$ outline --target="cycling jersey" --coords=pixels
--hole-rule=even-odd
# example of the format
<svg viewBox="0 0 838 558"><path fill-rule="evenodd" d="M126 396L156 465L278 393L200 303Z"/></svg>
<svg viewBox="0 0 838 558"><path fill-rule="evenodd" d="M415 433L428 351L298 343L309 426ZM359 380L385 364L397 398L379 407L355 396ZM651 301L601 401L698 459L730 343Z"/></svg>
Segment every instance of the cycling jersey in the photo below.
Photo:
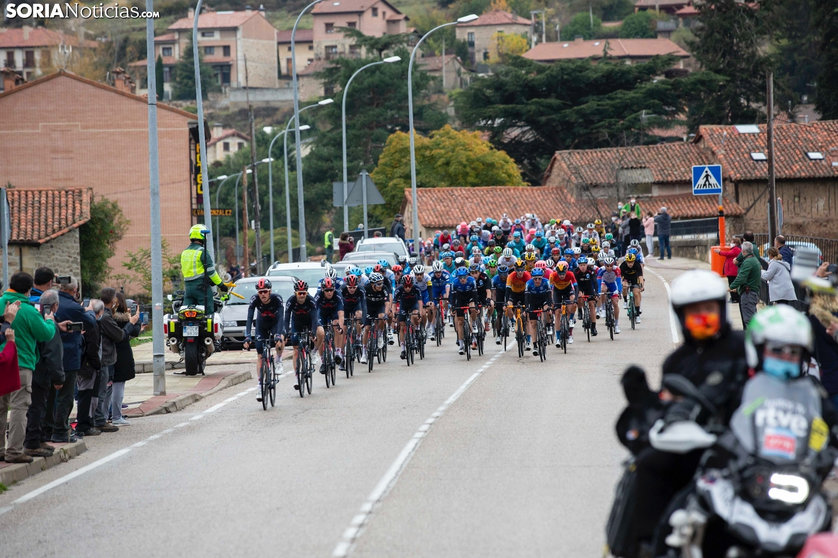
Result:
<svg viewBox="0 0 838 558"><path fill-rule="evenodd" d="M521 256L525 249L526 245L523 240L513 241L508 242L507 247L511 248L516 255Z"/></svg>
<svg viewBox="0 0 838 558"><path fill-rule="evenodd" d="M346 285L344 285L340 292L343 300L345 316L349 317L359 310L362 310L362 316L366 314L366 298L364 294L364 289L360 287L356 288L354 293L351 293Z"/></svg>
<svg viewBox="0 0 838 558"><path fill-rule="evenodd" d="M603 267L598 270L597 275L598 288L599 292L603 292L603 286L607 287L607 292L616 295L618 293L622 293L622 281L619 268L613 268L609 270L605 267Z"/></svg>
<svg viewBox="0 0 838 558"><path fill-rule="evenodd" d="M502 256L497 259L498 263L498 266L504 265L509 268L513 267L517 260L514 256L506 257Z"/></svg>
<svg viewBox="0 0 838 558"><path fill-rule="evenodd" d="M524 271L519 277L518 272L511 272L508 276L506 285L508 290L514 293L523 293L526 289L528 282L532 278L529 272Z"/></svg>
<svg viewBox="0 0 838 558"><path fill-rule="evenodd" d="M385 304L389 299L389 294L385 288L378 290L376 290L371 282L364 288L364 293L368 309L375 307L381 307L382 311Z"/></svg>
<svg viewBox="0 0 838 558"><path fill-rule="evenodd" d="M456 267L452 260L451 264L443 262L443 269L446 273L451 274L455 271Z"/></svg>
<svg viewBox="0 0 838 558"><path fill-rule="evenodd" d="M465 282L460 282L459 278L453 278L451 285L450 301L457 316L462 317L464 314L462 307L468 306L470 302L475 301L477 296L477 288L475 280L471 276L467 276Z"/></svg>
<svg viewBox="0 0 838 558"><path fill-rule="evenodd" d="M629 285L632 286L639 284L639 278L643 276L643 271L641 266L636 261L632 267L629 267L627 262L624 261L619 267L621 278L622 276Z"/></svg>
<svg viewBox="0 0 838 558"><path fill-rule="evenodd" d="M449 283L451 282L451 276L447 271L443 270L438 277L436 272L431 273L430 277L432 296L434 300L445 297Z"/></svg>
<svg viewBox="0 0 838 558"><path fill-rule="evenodd" d="M299 303L295 295L286 303L284 321L285 319L284 330L289 333L312 329L313 325L318 322L319 312L314 300L310 295L307 295L303 303Z"/></svg>
<svg viewBox="0 0 838 558"><path fill-rule="evenodd" d="M534 310L542 309L545 305L550 303L551 289L548 282L542 279L539 286L536 284L534 279L530 279L526 284L525 297L525 304L530 314L530 319L536 319L538 315L533 313Z"/></svg>
<svg viewBox="0 0 838 558"><path fill-rule="evenodd" d="M485 305L488 298L487 295L487 290L491 288L490 280L485 272L481 272L477 278L471 277L475 279L476 289L476 299L477 303L481 305Z"/></svg>
<svg viewBox="0 0 838 558"><path fill-rule="evenodd" d="M399 304L399 313L398 315L399 321L405 321L405 316L414 310L418 310L419 306L419 301L422 300L422 294L413 286L409 291L403 286L399 286L394 293L394 302Z"/></svg>
<svg viewBox="0 0 838 558"><path fill-rule="evenodd" d="M503 305L505 301L506 297L506 285L507 277L502 277L499 275L497 275L491 279L491 285L494 292L494 299L498 304Z"/></svg>
<svg viewBox="0 0 838 558"><path fill-rule="evenodd" d="M325 325L338 318L338 312L343 311L344 307L343 301L339 294L336 291L331 298L326 297L324 293L320 291L315 298L315 304L318 308L320 320L319 321L319 325Z"/></svg>
<svg viewBox="0 0 838 558"><path fill-rule="evenodd" d="M552 273L548 281L551 286L556 290L563 291L570 288L574 291L577 287L577 281L573 271L567 271L562 278L558 272Z"/></svg>
<svg viewBox="0 0 838 558"><path fill-rule="evenodd" d="M597 281L596 270L591 270L590 268L583 272L580 270L574 273L577 283L577 289L580 294L585 294L589 296L595 296L597 292Z"/></svg>
<svg viewBox="0 0 838 558"><path fill-rule="evenodd" d="M281 297L277 294L271 293L268 301L263 303L258 294L252 296L248 309L245 331L245 338L251 338L251 328L254 315L256 313L256 336L266 339L283 333L284 319L284 305ZM256 349L261 351L261 346Z"/></svg>

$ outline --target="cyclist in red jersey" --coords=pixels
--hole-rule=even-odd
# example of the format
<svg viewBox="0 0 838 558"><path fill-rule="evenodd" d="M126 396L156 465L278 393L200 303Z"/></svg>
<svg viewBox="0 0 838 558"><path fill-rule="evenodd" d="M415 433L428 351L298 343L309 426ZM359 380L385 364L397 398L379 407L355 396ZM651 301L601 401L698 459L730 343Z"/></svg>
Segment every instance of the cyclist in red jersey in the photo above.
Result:
<svg viewBox="0 0 838 558"><path fill-rule="evenodd" d="M560 324L561 318L561 303L566 301L567 305L566 311L569 316L569 322L568 343L573 344L573 331L575 323L575 316L577 308L576 303L576 292L578 287L576 278L573 272L569 270L569 264L565 261L558 261L555 272L550 277L549 282L553 289L554 318L556 324ZM560 346L560 341L557 335L556 342L556 347Z"/></svg>

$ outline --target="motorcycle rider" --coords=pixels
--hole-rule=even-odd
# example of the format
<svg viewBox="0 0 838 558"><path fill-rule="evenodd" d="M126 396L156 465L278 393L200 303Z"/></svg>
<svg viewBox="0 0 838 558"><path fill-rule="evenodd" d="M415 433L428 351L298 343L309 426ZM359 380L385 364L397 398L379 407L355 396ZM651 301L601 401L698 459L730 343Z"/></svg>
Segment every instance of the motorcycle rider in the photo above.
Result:
<svg viewBox="0 0 838 558"><path fill-rule="evenodd" d="M203 224L196 224L190 228L189 233L190 244L180 255L181 270L184 280L184 291L183 306L194 305L203 305L207 314L211 315L214 311L214 307L212 285L217 285L221 291L227 292L228 288L223 282L216 270L211 256L205 249L206 236L209 232Z"/></svg>
<svg viewBox="0 0 838 558"><path fill-rule="evenodd" d="M726 422L738 406L743 386L748 377L748 365L743 331L733 331L727 320L726 310L727 284L716 274L707 270L693 270L680 275L671 284L671 304L679 320L685 342L667 357L662 366L662 374L680 374L692 382L719 410L722 420ZM666 453L650 447L641 451L636 458L636 500L628 505L633 508L633 532L639 543L651 541L669 503L675 495L688 485L698 465L701 450L685 454ZM686 399L677 398L666 390L662 390L659 395L665 406L664 419L666 423L695 419L700 425L710 418L697 402Z"/></svg>

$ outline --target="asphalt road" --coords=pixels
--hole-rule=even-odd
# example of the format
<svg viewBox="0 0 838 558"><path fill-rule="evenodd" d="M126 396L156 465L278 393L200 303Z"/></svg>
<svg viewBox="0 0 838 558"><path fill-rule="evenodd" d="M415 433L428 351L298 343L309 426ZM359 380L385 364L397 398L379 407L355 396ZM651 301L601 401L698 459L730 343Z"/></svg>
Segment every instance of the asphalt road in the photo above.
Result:
<svg viewBox="0 0 838 558"><path fill-rule="evenodd" d="M650 275L642 323L634 332L624 319L622 334L612 341L602 334L589 344L580 333L566 356L552 348L545 363L530 355L519 361L513 349L503 355L493 343L485 355L467 362L456 354L450 335L441 349L430 348L424 361L409 369L390 352L390 361L370 374L358 370L351 381L339 375L337 388L327 390L321 376L316 378L313 396L299 399L288 376L280 380L277 407L264 412L255 399L254 382L223 391L179 413L137 419L119 432L90 439L86 454L16 485L0 496L0 539L4 556L171 556L231 556L262 552L268 555L377 557L384 556L601 556L604 525L624 451L615 439L612 426L624 403L618 377L629 362L643 365L657 379L660 362L673 347L672 330L663 281ZM678 272L663 271L669 279Z"/></svg>

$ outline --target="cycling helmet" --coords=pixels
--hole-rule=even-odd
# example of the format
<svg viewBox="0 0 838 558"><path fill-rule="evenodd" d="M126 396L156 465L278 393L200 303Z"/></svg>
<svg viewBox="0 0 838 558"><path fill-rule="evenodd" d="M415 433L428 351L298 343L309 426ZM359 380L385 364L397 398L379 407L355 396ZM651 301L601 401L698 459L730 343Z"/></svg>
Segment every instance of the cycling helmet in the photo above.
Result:
<svg viewBox="0 0 838 558"><path fill-rule="evenodd" d="M395 264L397 265L393 266L392 271L395 273L401 273L403 272L403 268L401 265Z"/></svg>
<svg viewBox="0 0 838 558"><path fill-rule="evenodd" d="M369 277L373 274L374 270L372 266L367 266L365 269L365 274Z"/></svg>
<svg viewBox="0 0 838 558"><path fill-rule="evenodd" d="M548 243L550 244L554 244L558 241L557 240L555 236L551 236L547 238Z"/></svg>
<svg viewBox="0 0 838 558"><path fill-rule="evenodd" d="M513 237L516 238L521 238L521 235L522 237L521 231L516 230L513 234Z"/></svg>
<svg viewBox="0 0 838 558"><path fill-rule="evenodd" d="M432 265L432 269L434 272L438 272L443 271L443 266L442 262L437 260L438 261L434 261Z"/></svg>
<svg viewBox="0 0 838 558"><path fill-rule="evenodd" d="M405 275L402 279L402 283L404 287L409 288L413 286L414 282L413 283L413 278L409 275Z"/></svg>
<svg viewBox="0 0 838 558"><path fill-rule="evenodd" d="M473 263L469 265L468 269L469 273L473 273L482 271L481 270L481 268L480 264L474 263Z"/></svg>
<svg viewBox="0 0 838 558"><path fill-rule="evenodd" d="M408 260L408 262L411 267L415 266L418 262L419 261L417 257L413 256L415 257L410 257Z"/></svg>
<svg viewBox="0 0 838 558"><path fill-rule="evenodd" d="M272 287L271 281L266 278L261 278L257 281L256 286L257 290L263 290L268 289L269 291Z"/></svg>
<svg viewBox="0 0 838 558"><path fill-rule="evenodd" d="M463 267L465 264L466 263L464 258L462 257L457 257L454 262L456 267Z"/></svg>
<svg viewBox="0 0 838 558"><path fill-rule="evenodd" d="M590 244L590 242L591 242L589 238L583 238L582 240L582 244L585 245Z"/></svg>
<svg viewBox="0 0 838 558"><path fill-rule="evenodd" d="M359 283L358 278L357 276L353 275L349 275L346 279L346 283L347 287L357 287Z"/></svg>
<svg viewBox="0 0 838 558"><path fill-rule="evenodd" d="M302 280L299 280L294 283L294 288L295 292L307 292L308 290L308 283Z"/></svg>
<svg viewBox="0 0 838 558"><path fill-rule="evenodd" d="M523 260L519 259L515 262L514 266L516 270L520 270L524 268L524 264Z"/></svg>
<svg viewBox="0 0 838 558"><path fill-rule="evenodd" d="M444 243L442 246L442 250L445 251L451 250L450 249L450 244L448 243Z"/></svg>
<svg viewBox="0 0 838 558"><path fill-rule="evenodd" d="M378 265L380 265L383 269L387 269L390 265L387 259L382 259L378 261Z"/></svg>
<svg viewBox="0 0 838 558"><path fill-rule="evenodd" d="M487 246L490 247L494 247L496 246L496 242L495 239L491 238L487 241Z"/></svg>
<svg viewBox="0 0 838 558"><path fill-rule="evenodd" d="M587 265L588 263L588 259L586 258L580 258L577 263L577 265Z"/></svg>
<svg viewBox="0 0 838 558"><path fill-rule="evenodd" d="M639 241L636 239L632 239L630 243L630 246L634 247L638 247L639 245Z"/></svg>
<svg viewBox="0 0 838 558"><path fill-rule="evenodd" d="M575 231L577 234L581 234L583 232L583 228L581 226L577 226L575 230Z"/></svg>
<svg viewBox="0 0 838 558"><path fill-rule="evenodd" d="M616 264L614 258L610 257L606 257L603 259L603 263L607 266Z"/></svg>
<svg viewBox="0 0 838 558"><path fill-rule="evenodd" d="M567 256L572 256L574 255L574 251L572 248L568 248L564 250L564 255Z"/></svg>
<svg viewBox="0 0 838 558"><path fill-rule="evenodd" d="M547 259L545 263L547 267L553 269L556 264L556 262L551 258L549 259Z"/></svg>
<svg viewBox="0 0 838 558"><path fill-rule="evenodd" d="M609 241L609 242L613 240L613 234L611 233L606 233L605 236L605 240Z"/></svg>
<svg viewBox="0 0 838 558"><path fill-rule="evenodd" d="M540 231L540 230L536 232L535 235L536 238L540 238L544 236L543 231Z"/></svg>
<svg viewBox="0 0 838 558"><path fill-rule="evenodd" d="M629 248L628 253L630 254L634 254L635 256L639 254L639 250L636 248L632 248Z"/></svg>
<svg viewBox="0 0 838 558"><path fill-rule="evenodd" d="M469 272L467 268L463 267L459 267L461 268L456 269L454 273L455 277L463 277L468 276Z"/></svg>
<svg viewBox="0 0 838 558"><path fill-rule="evenodd" d="M415 275L423 275L425 271L425 267L420 264L415 265L412 270Z"/></svg>
<svg viewBox="0 0 838 558"><path fill-rule="evenodd" d="M489 259L486 265L490 268L496 268L498 264L497 265L497 261L493 259Z"/></svg>
<svg viewBox="0 0 838 558"><path fill-rule="evenodd" d="M572 249L574 255L580 255L581 253L581 248L579 247L575 247Z"/></svg>
<svg viewBox="0 0 838 558"><path fill-rule="evenodd" d="M607 250L609 247L610 249L610 242L606 241L605 240L602 244L602 248L605 250Z"/></svg>
<svg viewBox="0 0 838 558"><path fill-rule="evenodd" d="M353 275L356 268L356 266L352 265L348 265L345 269L345 276L348 276Z"/></svg>
<svg viewBox="0 0 838 558"><path fill-rule="evenodd" d="M561 228L556 231L556 233L561 237L562 237L566 236L566 232L564 228Z"/></svg>
<svg viewBox="0 0 838 558"><path fill-rule="evenodd" d="M768 307L756 313L749 323L746 332L746 354L749 366L781 379L791 379L799 377L803 374L802 364L809 361L809 355L814 351L814 337L810 322L804 315L787 305L780 304ZM765 362L765 345L775 349L773 352L778 356L769 363ZM797 358L794 358L793 348L797 348Z"/></svg>
<svg viewBox="0 0 838 558"><path fill-rule="evenodd" d="M445 252L442 255L443 258L453 258L454 256L453 252L449 250Z"/></svg>
<svg viewBox="0 0 838 558"><path fill-rule="evenodd" d="M534 265L534 267L539 269L543 269L547 267L546 261L542 260L538 260Z"/></svg>
<svg viewBox="0 0 838 558"><path fill-rule="evenodd" d="M499 226L495 225L493 226L492 227L492 232L495 233L499 232L501 230Z"/></svg>
<svg viewBox="0 0 838 558"><path fill-rule="evenodd" d="M502 275L507 274L509 273L509 269L508 266L504 265L498 265L497 270L498 274Z"/></svg>
<svg viewBox="0 0 838 558"><path fill-rule="evenodd" d="M637 260L636 255L632 254L633 253L628 253L625 258L625 261L628 262L633 262Z"/></svg>
<svg viewBox="0 0 838 558"><path fill-rule="evenodd" d="M482 256L482 252L479 247L475 246L473 248L472 246L471 253L474 254L481 254Z"/></svg>
<svg viewBox="0 0 838 558"><path fill-rule="evenodd" d="M593 253L600 253L600 248L598 246L594 245L591 250L592 250Z"/></svg>
<svg viewBox="0 0 838 558"><path fill-rule="evenodd" d="M525 251L527 252L531 252L535 251L535 247L534 245L530 243L525 246Z"/></svg>
<svg viewBox="0 0 838 558"><path fill-rule="evenodd" d="M601 219L597 219L594 221L594 225L597 226L602 225L602 223Z"/></svg>
<svg viewBox="0 0 838 558"><path fill-rule="evenodd" d="M595 266L596 263L594 259L592 258L587 258L587 264L591 266Z"/></svg>
<svg viewBox="0 0 838 558"><path fill-rule="evenodd" d="M571 224L570 220L565 219L562 223L563 226L571 226Z"/></svg>
<svg viewBox="0 0 838 558"><path fill-rule="evenodd" d="M329 265L326 270L326 276L333 279L337 277L337 271L333 266Z"/></svg>
<svg viewBox="0 0 838 558"><path fill-rule="evenodd" d="M369 278L371 283L377 284L378 283L383 283L384 278L382 277L384 276L379 273L375 272L371 274Z"/></svg>
<svg viewBox="0 0 838 558"><path fill-rule="evenodd" d="M513 250L510 248L504 248L502 252L502 256L506 258L509 258L513 256Z"/></svg>
<svg viewBox="0 0 838 558"><path fill-rule="evenodd" d="M190 240L204 240L209 232L204 225L200 224L196 224L191 227L188 234Z"/></svg>
<svg viewBox="0 0 838 558"><path fill-rule="evenodd" d="M561 254L561 248L560 248L556 246L551 249L551 254L560 256Z"/></svg>
<svg viewBox="0 0 838 558"><path fill-rule="evenodd" d="M322 289L325 290L334 290L335 288L335 283L333 279L329 277L327 277L323 280L322 285Z"/></svg>
<svg viewBox="0 0 838 558"><path fill-rule="evenodd" d="M562 273L567 272L567 271L569 267L568 263L564 261L559 261L556 266L556 270L558 273Z"/></svg>
<svg viewBox="0 0 838 558"><path fill-rule="evenodd" d="M534 262L536 259L536 254L533 252L526 252L524 255L524 259L528 262Z"/></svg>
<svg viewBox="0 0 838 558"><path fill-rule="evenodd" d="M586 227L589 230L593 230L594 228L594 224L592 223L588 223Z"/></svg>
<svg viewBox="0 0 838 558"><path fill-rule="evenodd" d="M384 269L382 265L381 264L377 264L373 267L373 271L377 272L378 273L383 273Z"/></svg>
<svg viewBox="0 0 838 558"><path fill-rule="evenodd" d="M400 256L397 258L397 262L402 265L404 266L407 262L407 258L404 256Z"/></svg>
<svg viewBox="0 0 838 558"><path fill-rule="evenodd" d="M544 276L544 270L540 268L536 268L531 271L531 276L534 278L540 278Z"/></svg>
<svg viewBox="0 0 838 558"><path fill-rule="evenodd" d="M469 239L472 242L478 242L479 240L478 236L476 235L471 235Z"/></svg>
<svg viewBox="0 0 838 558"><path fill-rule="evenodd" d="M503 250L503 248L499 246L495 246L493 250L494 253L497 254L502 254Z"/></svg>

